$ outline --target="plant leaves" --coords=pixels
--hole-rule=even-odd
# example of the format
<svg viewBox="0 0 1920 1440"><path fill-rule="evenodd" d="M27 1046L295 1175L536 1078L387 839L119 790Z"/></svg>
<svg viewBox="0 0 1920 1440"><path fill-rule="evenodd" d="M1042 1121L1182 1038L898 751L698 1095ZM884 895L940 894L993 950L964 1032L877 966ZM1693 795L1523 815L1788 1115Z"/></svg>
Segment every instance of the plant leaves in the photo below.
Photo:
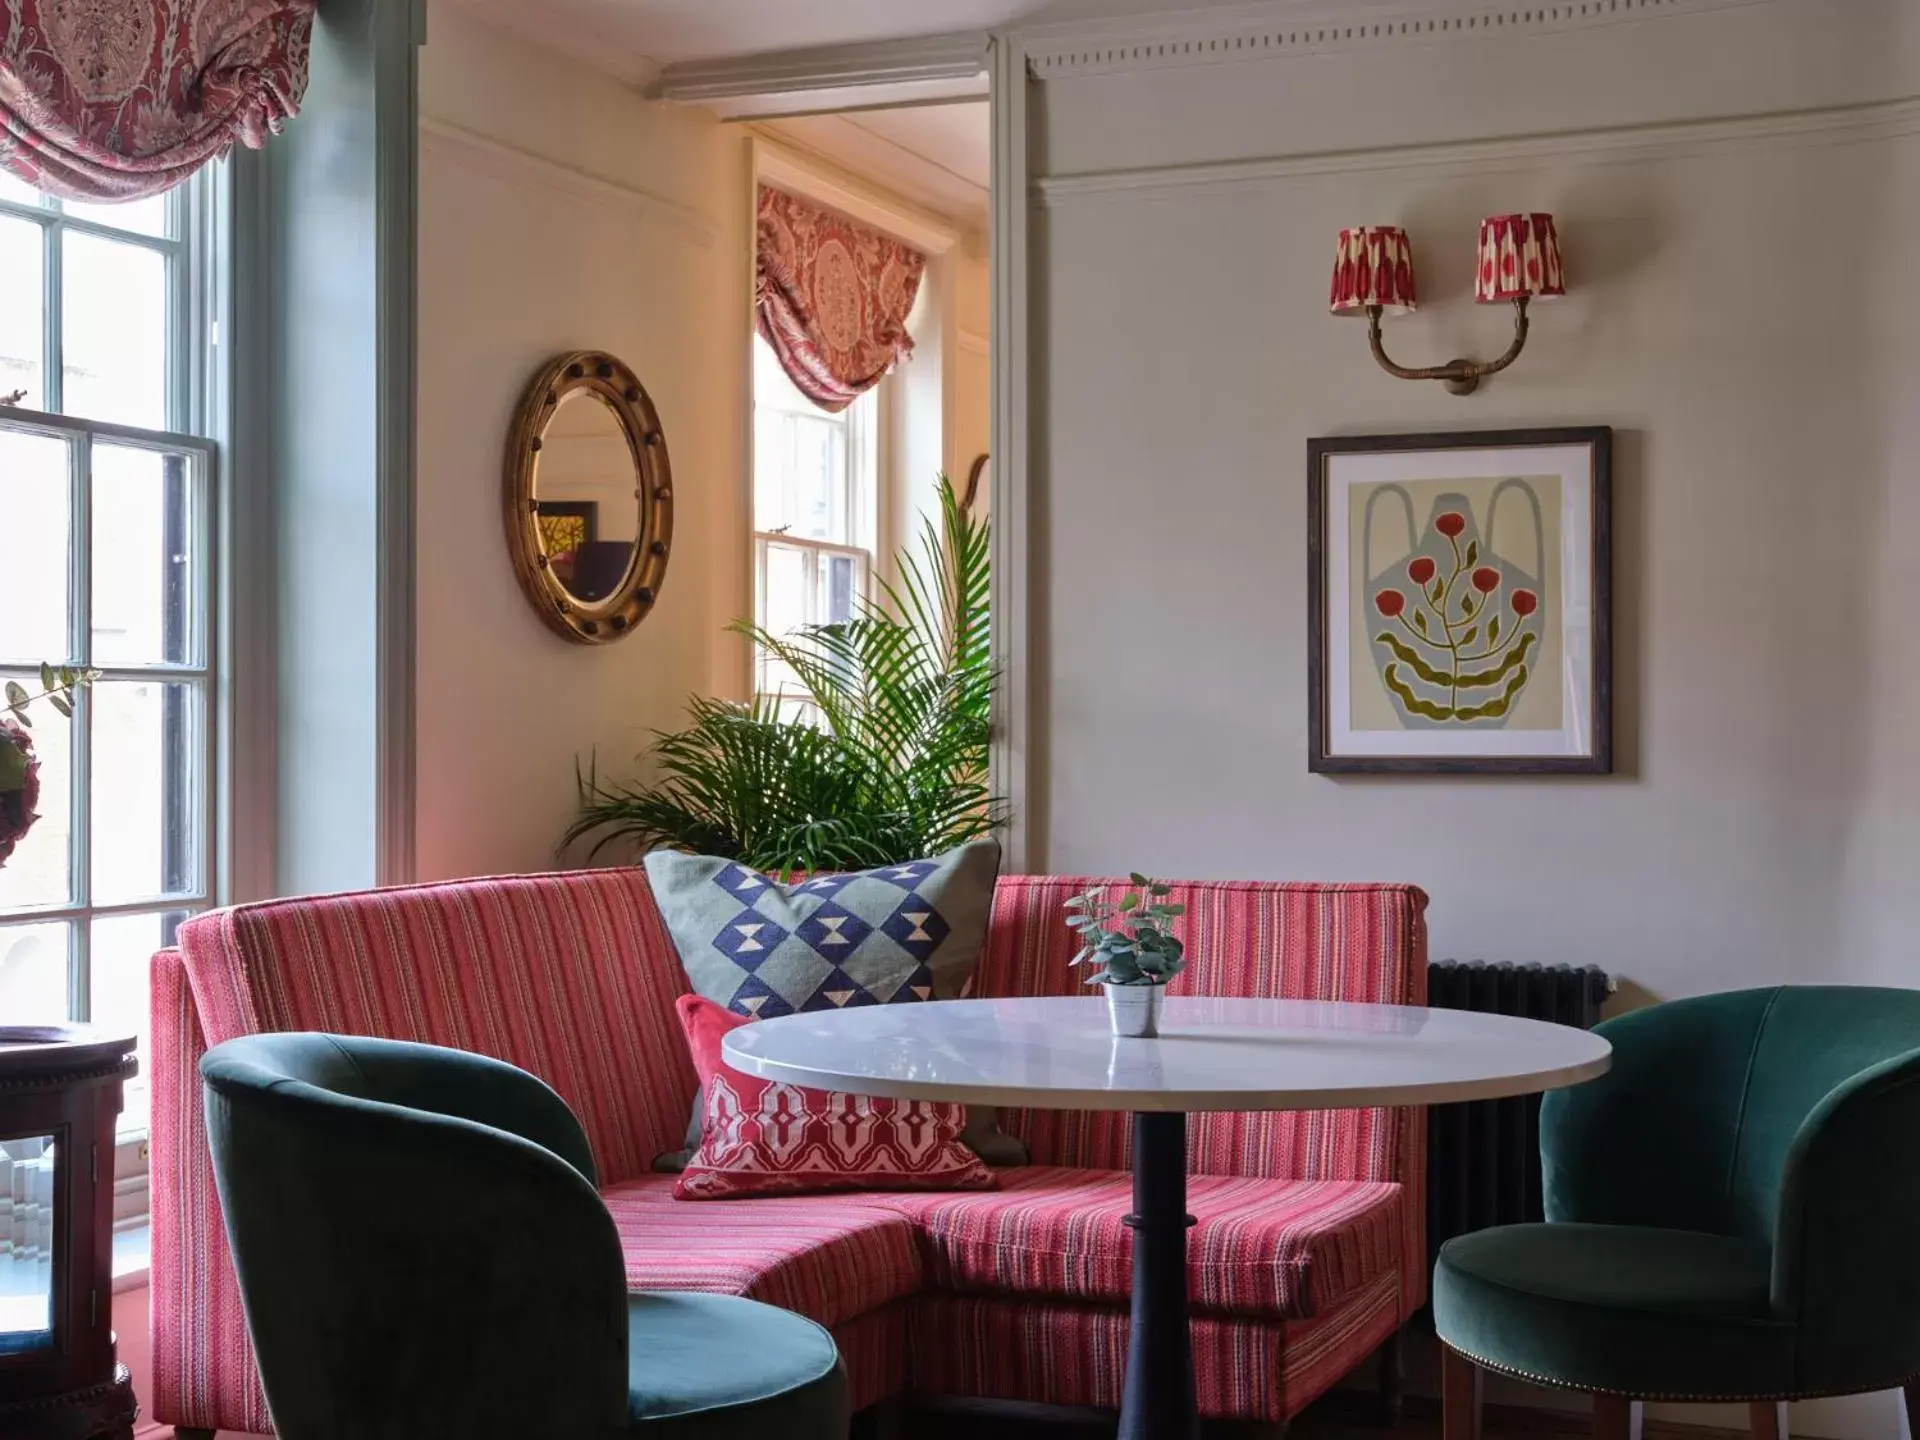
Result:
<svg viewBox="0 0 1920 1440"><path fill-rule="evenodd" d="M48 662L42 662L39 671L42 688L49 691L57 688L64 682L64 672L56 672L55 668Z"/></svg>
<svg viewBox="0 0 1920 1440"><path fill-rule="evenodd" d="M1130 912L1137 908L1142 900L1139 893L1135 891L1129 891L1121 897L1118 903L1119 910L1123 912Z"/></svg>
<svg viewBox="0 0 1920 1440"><path fill-rule="evenodd" d="M1429 633L1424 611L1416 611L1413 621L1415 627L1423 636Z"/></svg>
<svg viewBox="0 0 1920 1440"><path fill-rule="evenodd" d="M1488 641L1490 645L1497 642L1501 627L1501 616L1497 613L1489 620L1488 631Z"/></svg>
<svg viewBox="0 0 1920 1440"><path fill-rule="evenodd" d="M1472 644L1477 637L1479 632L1479 627L1476 625L1469 628L1463 636L1461 641L1462 645Z"/></svg>
<svg viewBox="0 0 1920 1440"><path fill-rule="evenodd" d="M1470 567L1476 564L1479 556L1479 547L1477 539L1469 542L1465 555L1465 564Z"/></svg>
<svg viewBox="0 0 1920 1440"><path fill-rule="evenodd" d="M29 699L28 691L16 681L9 680L5 686L5 693L9 706L17 710L27 704Z"/></svg>
<svg viewBox="0 0 1920 1440"><path fill-rule="evenodd" d="M49 705L65 718L71 719L73 714L72 705L64 695L55 694L48 697Z"/></svg>

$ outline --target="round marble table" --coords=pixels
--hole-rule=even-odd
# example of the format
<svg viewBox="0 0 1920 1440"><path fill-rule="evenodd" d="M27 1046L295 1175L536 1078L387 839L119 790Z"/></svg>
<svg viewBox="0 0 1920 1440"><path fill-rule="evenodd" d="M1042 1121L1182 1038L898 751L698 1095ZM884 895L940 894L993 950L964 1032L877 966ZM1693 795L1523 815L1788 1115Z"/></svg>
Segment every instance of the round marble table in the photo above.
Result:
<svg viewBox="0 0 1920 1440"><path fill-rule="evenodd" d="M874 1096L1034 1108L1133 1111L1134 1254L1129 1348L1119 1440L1190 1440L1197 1432L1186 1275L1186 1115L1192 1112L1313 1109L1430 1104L1511 1096L1578 1084L1605 1073L1612 1053L1607 1041L1587 1031L1514 1017L1408 1007L1283 1000L1168 997L1157 1038L1117 1038L1110 1033L1104 1000L1097 997L946 1001L812 1012L770 1019L732 1031L723 1042L728 1064L762 1078Z"/></svg>

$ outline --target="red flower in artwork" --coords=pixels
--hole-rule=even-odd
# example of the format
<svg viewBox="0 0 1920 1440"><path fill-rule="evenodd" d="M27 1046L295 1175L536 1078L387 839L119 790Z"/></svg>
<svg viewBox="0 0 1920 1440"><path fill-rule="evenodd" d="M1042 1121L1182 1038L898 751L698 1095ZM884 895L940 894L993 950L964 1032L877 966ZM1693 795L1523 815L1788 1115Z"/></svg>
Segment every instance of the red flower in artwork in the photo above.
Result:
<svg viewBox="0 0 1920 1440"><path fill-rule="evenodd" d="M1456 538L1463 533L1466 525L1465 517L1458 512L1444 512L1434 520L1435 529L1448 538Z"/></svg>
<svg viewBox="0 0 1920 1440"><path fill-rule="evenodd" d="M1517 589L1510 595L1510 602L1515 613L1523 617L1530 615L1537 609L1538 599L1534 592L1524 589Z"/></svg>
<svg viewBox="0 0 1920 1440"><path fill-rule="evenodd" d="M1382 615L1391 618L1399 616L1405 608L1406 598L1399 590L1383 590L1375 595L1376 607Z"/></svg>
<svg viewBox="0 0 1920 1440"><path fill-rule="evenodd" d="M1501 579L1499 570L1483 566L1472 572L1471 581L1475 589L1484 594L1489 594L1498 588Z"/></svg>
<svg viewBox="0 0 1920 1440"><path fill-rule="evenodd" d="M1436 572L1435 562L1430 558L1422 556L1414 559L1407 565L1407 574L1413 583L1424 586L1432 580Z"/></svg>

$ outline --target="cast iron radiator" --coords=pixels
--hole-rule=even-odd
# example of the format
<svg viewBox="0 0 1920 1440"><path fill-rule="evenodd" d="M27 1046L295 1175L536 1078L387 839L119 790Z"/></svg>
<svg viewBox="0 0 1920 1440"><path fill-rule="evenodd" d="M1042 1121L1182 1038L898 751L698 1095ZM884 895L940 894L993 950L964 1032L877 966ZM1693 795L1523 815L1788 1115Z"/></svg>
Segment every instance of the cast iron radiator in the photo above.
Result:
<svg viewBox="0 0 1920 1440"><path fill-rule="evenodd" d="M1543 1219L1539 1132L1540 1096L1434 1106L1429 1109L1428 1242L1430 1264L1441 1244L1455 1235L1498 1225L1536 1221ZM1598 1022L1603 1002L1611 987L1608 975L1595 967L1446 960L1429 965L1428 1002L1431 1007L1519 1016L1588 1028Z"/></svg>

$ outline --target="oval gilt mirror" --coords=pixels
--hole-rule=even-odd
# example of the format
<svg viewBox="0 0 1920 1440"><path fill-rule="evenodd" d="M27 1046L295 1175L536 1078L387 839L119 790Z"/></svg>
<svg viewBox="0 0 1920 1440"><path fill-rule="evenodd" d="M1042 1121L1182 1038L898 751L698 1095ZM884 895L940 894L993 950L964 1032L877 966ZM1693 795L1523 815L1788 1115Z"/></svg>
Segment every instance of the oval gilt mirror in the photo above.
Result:
<svg viewBox="0 0 1920 1440"><path fill-rule="evenodd" d="M581 351L558 356L535 375L518 408L508 439L505 472L505 516L508 544L518 579L540 617L559 634L579 643L606 643L630 633L656 603L669 555L672 529L672 486L665 439L651 400L631 370L605 352Z"/></svg>

